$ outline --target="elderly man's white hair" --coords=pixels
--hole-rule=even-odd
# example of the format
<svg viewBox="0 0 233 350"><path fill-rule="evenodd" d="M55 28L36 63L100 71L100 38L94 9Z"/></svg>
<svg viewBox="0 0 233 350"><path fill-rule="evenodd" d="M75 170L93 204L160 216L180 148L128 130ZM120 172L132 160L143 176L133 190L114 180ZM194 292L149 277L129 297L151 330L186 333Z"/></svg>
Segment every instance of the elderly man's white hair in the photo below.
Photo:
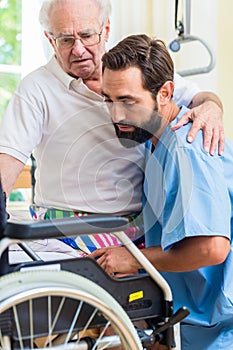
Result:
<svg viewBox="0 0 233 350"><path fill-rule="evenodd" d="M51 31L50 24L50 11L52 7L58 5L56 4L63 3L69 1L74 1L78 2L80 0L44 0L42 4L39 16L39 19L40 23L45 31ZM99 13L100 17L99 19L101 23L103 23L110 17L111 13L111 4L110 0L92 0L94 4L95 2L99 8L100 12Z"/></svg>

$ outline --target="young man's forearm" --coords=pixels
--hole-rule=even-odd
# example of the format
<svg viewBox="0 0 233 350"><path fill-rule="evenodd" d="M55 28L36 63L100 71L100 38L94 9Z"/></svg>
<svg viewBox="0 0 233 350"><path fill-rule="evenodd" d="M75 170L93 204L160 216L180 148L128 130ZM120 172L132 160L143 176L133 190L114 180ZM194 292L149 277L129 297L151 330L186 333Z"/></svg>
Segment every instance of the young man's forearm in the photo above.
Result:
<svg viewBox="0 0 233 350"><path fill-rule="evenodd" d="M217 265L225 261L230 249L230 242L226 237L216 236L201 236L195 237L187 238L178 243L172 248L167 251L163 252L160 246L156 247L146 248L142 250L143 253L147 258L159 271L176 272L185 272L195 270L205 266ZM197 252L194 255L193 252Z"/></svg>

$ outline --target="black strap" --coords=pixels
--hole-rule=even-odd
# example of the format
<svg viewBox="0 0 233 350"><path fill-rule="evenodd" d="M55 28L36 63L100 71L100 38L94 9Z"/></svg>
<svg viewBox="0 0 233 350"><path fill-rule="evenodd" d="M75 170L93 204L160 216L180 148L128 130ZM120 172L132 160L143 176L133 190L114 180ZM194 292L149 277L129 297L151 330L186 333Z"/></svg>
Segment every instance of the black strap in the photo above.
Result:
<svg viewBox="0 0 233 350"><path fill-rule="evenodd" d="M178 34L179 36L183 34L184 34L184 26L181 20L178 21L178 12L179 4L179 0L175 0L175 28L178 32Z"/></svg>
<svg viewBox="0 0 233 350"><path fill-rule="evenodd" d="M2 187L0 182L0 237L2 237L3 232L5 229L7 221L6 206L6 193L2 191Z"/></svg>
<svg viewBox="0 0 233 350"><path fill-rule="evenodd" d="M2 186L0 182L0 239L4 238L3 237L3 234L7 224L6 204L6 193L2 191ZM8 249L6 249L2 254L0 261L0 276L1 276L8 273L9 271L9 264L8 253Z"/></svg>

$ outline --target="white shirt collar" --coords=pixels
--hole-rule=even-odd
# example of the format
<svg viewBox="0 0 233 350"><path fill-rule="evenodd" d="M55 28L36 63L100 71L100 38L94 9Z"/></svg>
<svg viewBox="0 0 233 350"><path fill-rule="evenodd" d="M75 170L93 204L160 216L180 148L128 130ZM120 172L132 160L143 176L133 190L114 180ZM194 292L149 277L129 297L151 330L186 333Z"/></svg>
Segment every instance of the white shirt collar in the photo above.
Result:
<svg viewBox="0 0 233 350"><path fill-rule="evenodd" d="M68 90L71 89L76 91L76 90L81 88L83 94L89 97L91 97L95 100L97 100L101 102L103 101L103 97L100 96L93 91L88 88L81 78L77 79L74 78L65 72L64 71L59 64L55 56L53 54L53 56L50 60L46 65L46 67L58 80L62 82L62 83Z"/></svg>
<svg viewBox="0 0 233 350"><path fill-rule="evenodd" d="M46 65L46 67L52 74L56 76L56 78L64 84L67 88L68 90L70 87L70 85L72 81L76 80L76 79L67 74L61 67L58 62L54 55L53 56L50 60Z"/></svg>

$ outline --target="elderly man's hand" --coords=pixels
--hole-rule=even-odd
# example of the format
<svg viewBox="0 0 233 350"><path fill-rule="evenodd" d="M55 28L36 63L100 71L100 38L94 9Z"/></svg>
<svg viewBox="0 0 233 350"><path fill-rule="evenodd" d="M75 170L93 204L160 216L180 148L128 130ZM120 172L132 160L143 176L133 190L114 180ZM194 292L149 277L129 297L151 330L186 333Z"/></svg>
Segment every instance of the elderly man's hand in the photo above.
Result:
<svg viewBox="0 0 233 350"><path fill-rule="evenodd" d="M191 110L184 114L177 124L172 127L172 130L176 130L186 124L191 120L193 123L187 136L187 141L191 142L195 139L197 132L201 129L203 130L204 138L204 149L213 156L218 148L218 154L222 155L224 151L224 129L222 117L223 113L221 108L215 102L211 101L207 101L202 104L191 109Z"/></svg>

